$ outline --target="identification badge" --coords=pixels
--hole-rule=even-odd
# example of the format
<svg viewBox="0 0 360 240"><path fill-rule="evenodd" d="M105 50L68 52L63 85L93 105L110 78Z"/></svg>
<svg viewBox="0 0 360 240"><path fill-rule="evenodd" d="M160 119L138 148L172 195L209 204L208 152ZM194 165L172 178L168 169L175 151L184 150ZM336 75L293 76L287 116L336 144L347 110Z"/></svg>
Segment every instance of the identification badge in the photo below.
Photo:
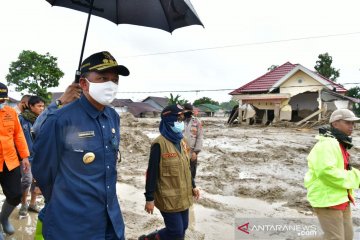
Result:
<svg viewBox="0 0 360 240"><path fill-rule="evenodd" d="M95 132L93 131L86 131L84 132L79 132L78 135L79 138L84 138L93 137L95 136Z"/></svg>

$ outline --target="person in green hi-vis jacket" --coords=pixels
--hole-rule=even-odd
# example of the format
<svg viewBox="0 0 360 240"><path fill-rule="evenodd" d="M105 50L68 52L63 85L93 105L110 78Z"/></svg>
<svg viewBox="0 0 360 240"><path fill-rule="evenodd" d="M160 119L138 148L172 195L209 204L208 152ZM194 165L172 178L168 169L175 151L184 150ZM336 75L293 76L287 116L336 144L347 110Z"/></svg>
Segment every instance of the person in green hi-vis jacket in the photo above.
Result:
<svg viewBox="0 0 360 240"><path fill-rule="evenodd" d="M360 171L351 166L349 150L353 147L351 135L354 128L354 122L359 121L360 118L356 117L353 112L347 109L338 109L333 112L330 117L330 128L319 128L319 134L316 138L318 141L312 149L307 158L308 162L308 170L304 179L304 183L307 190L307 198L314 210L317 216L324 234L324 239L353 240L353 229L351 215L351 203L354 203L353 190L359 188L360 182Z"/></svg>

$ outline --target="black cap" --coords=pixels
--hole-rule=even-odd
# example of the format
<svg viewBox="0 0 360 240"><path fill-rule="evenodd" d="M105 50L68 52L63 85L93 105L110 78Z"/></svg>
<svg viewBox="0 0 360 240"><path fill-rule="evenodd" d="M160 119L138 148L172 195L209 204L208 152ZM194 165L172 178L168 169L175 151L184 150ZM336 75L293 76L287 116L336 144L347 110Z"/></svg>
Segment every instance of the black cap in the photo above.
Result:
<svg viewBox="0 0 360 240"><path fill-rule="evenodd" d="M2 83L0 83L0 100L5 100L9 99L8 96L8 89L6 85Z"/></svg>
<svg viewBox="0 0 360 240"><path fill-rule="evenodd" d="M115 59L109 52L105 51L101 52L99 52L92 55L85 59L82 63L80 69L81 74L94 71L96 72L100 72L109 70L113 70L113 69L117 71L118 75L127 76L130 74L129 70L124 66L118 64Z"/></svg>
<svg viewBox="0 0 360 240"><path fill-rule="evenodd" d="M184 105L184 109L189 111L193 111L193 106L189 103L185 103Z"/></svg>
<svg viewBox="0 0 360 240"><path fill-rule="evenodd" d="M184 109L178 104L173 104L175 105L170 105L165 107L161 113L161 117L167 116L170 115L176 115L180 114L184 112Z"/></svg>

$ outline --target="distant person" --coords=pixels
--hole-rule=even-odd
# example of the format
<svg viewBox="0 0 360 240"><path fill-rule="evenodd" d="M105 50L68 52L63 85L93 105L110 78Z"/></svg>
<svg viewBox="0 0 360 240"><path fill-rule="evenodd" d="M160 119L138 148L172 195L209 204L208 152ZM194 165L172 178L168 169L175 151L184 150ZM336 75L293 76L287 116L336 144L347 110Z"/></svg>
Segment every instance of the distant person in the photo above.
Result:
<svg viewBox="0 0 360 240"><path fill-rule="evenodd" d="M197 177L196 176L198 161L198 155L202 149L203 143L203 129L201 121L198 118L194 116L194 110L192 105L188 103L184 104L184 114L185 118L184 123L185 127L184 128L184 136L187 141L190 148L190 159L191 173L193 178Z"/></svg>
<svg viewBox="0 0 360 240"><path fill-rule="evenodd" d="M37 117L43 112L45 105L45 101L41 98L37 96L31 96L28 100L28 106L19 116L20 123L22 127L27 143L30 153L29 161L32 162L32 149L34 138L33 132L32 131L32 127ZM26 173L21 170L22 176L21 180L22 184L22 193L23 191L22 198L21 203L22 203L21 207L19 211L19 216L24 217L28 215L28 210L34 212L39 213L40 210L36 203L36 199L39 191L35 181L32 177L31 169ZM30 202L28 205L27 199L30 190L31 195Z"/></svg>
<svg viewBox="0 0 360 240"><path fill-rule="evenodd" d="M149 214L153 214L155 205L160 211L164 220L165 228L147 235L143 235L138 238L140 240L159 239L164 240L171 240L184 239L189 220L189 209L193 202L193 198L198 199L200 195L200 190L196 188L194 180L191 176L190 165L189 148L183 137L182 131L184 130L184 109L179 105L171 105L164 108L161 114L161 120L159 128L160 134L153 142L151 147L146 179L145 196L146 200L145 209Z"/></svg>
<svg viewBox="0 0 360 240"><path fill-rule="evenodd" d="M28 107L28 101L31 96L32 95L23 95L20 101L20 102L17 103L14 108L16 110L17 114L19 114L25 111Z"/></svg>
<svg viewBox="0 0 360 240"><path fill-rule="evenodd" d="M350 203L354 203L353 190L359 188L360 182L360 171L351 166L348 150L353 147L351 135L354 128L354 122L359 121L360 118L356 117L353 112L347 109L338 109L333 112L330 117L330 128L319 128L319 134L316 138L318 141L312 149L307 158L308 162L308 171L305 176L304 182L307 189L307 198L314 210L317 216L324 234L324 239L353 240L353 230Z"/></svg>
<svg viewBox="0 0 360 240"><path fill-rule="evenodd" d="M44 214L42 230L44 239L58 240L69 239L101 239L124 240L125 227L116 192L117 173L116 166L120 137L120 118L114 109L109 106L117 94L119 81L119 75L128 76L129 72L127 68L118 64L112 55L108 52L100 52L92 55L83 61L80 68L81 74L79 83L83 93L79 99L49 114L36 136L33 148L34 154L32 169L34 177L39 185L46 202L46 210Z"/></svg>
<svg viewBox="0 0 360 240"><path fill-rule="evenodd" d="M21 175L20 168L23 168L24 172L28 172L30 166L28 158L30 154L28 148L16 111L11 107L6 105L6 100L8 100L8 88L2 83L0 83L0 125L1 123L0 133L0 183L4 194L6 198L2 206L0 217L0 222L4 232L10 235L14 233L15 230L8 218L15 208L21 201L22 192L21 185ZM4 239L2 234L0 234L0 240ZM18 154L20 158L19 161Z"/></svg>

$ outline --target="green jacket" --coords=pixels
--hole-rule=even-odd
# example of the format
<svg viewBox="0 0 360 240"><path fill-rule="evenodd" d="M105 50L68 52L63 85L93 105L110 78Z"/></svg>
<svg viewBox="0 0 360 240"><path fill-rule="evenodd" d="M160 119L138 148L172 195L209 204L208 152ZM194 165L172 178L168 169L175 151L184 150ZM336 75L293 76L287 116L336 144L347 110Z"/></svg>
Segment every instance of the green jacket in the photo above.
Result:
<svg viewBox="0 0 360 240"><path fill-rule="evenodd" d="M344 160L339 143L335 138L318 135L316 138L318 141L313 148L307 158L308 162L308 171L305 176L304 180L304 184L307 189L307 198L312 207L328 207L337 205L349 201L348 196L347 189L349 189L352 196L352 189L356 189L359 188L360 182L360 172L358 169L352 168L352 170L344 170Z"/></svg>

